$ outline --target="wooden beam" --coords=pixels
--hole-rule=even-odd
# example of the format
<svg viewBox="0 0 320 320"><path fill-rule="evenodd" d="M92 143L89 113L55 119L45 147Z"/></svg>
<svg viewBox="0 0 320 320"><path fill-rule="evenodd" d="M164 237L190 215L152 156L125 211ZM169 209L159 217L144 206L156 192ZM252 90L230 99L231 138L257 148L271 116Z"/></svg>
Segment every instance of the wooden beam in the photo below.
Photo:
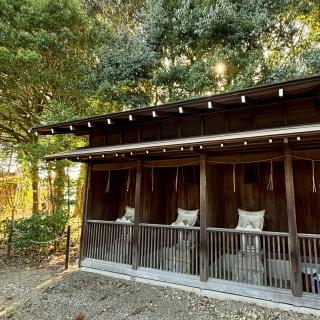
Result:
<svg viewBox="0 0 320 320"><path fill-rule="evenodd" d="M288 125L287 114L287 106L286 102L283 102L281 105L282 111L283 121L283 125L286 126Z"/></svg>
<svg viewBox="0 0 320 320"><path fill-rule="evenodd" d="M147 166L154 167L173 167L180 166L195 165L199 164L199 158L198 156L196 157L192 157L177 159L170 159L158 160L160 159L154 160L145 160L143 164Z"/></svg>
<svg viewBox="0 0 320 320"><path fill-rule="evenodd" d="M229 132L229 116L228 112L225 112L224 114L225 128L225 132Z"/></svg>
<svg viewBox="0 0 320 320"><path fill-rule="evenodd" d="M320 123L300 125L268 129L261 129L246 131L223 133L200 136L194 136L175 139L157 140L135 143L105 146L90 148L81 148L68 152L63 152L42 158L48 160L72 157L91 156L93 158L102 154L126 153L142 151L143 153L146 149L153 150L160 150L163 148L180 148L180 146L188 147L192 146L194 147L203 144L214 144L218 145L221 143L240 143L242 144L245 139L249 144L252 141L263 141L267 143L269 138L276 139L287 137L288 138L294 138L298 136L302 138L307 135L310 136L320 135Z"/></svg>
<svg viewBox="0 0 320 320"><path fill-rule="evenodd" d="M320 158L320 150L318 149L319 143L317 143L317 149L310 149L296 150L292 150L292 155L295 156L303 158L308 158L316 160L319 160ZM295 159L293 156L293 160L298 160L300 159Z"/></svg>
<svg viewBox="0 0 320 320"><path fill-rule="evenodd" d="M89 163L87 166L86 185L85 192L83 209L82 216L81 235L80 238L80 248L79 267L81 263L81 261L85 259L86 243L87 223L88 216L89 214L89 210L91 202L91 187L92 167L92 163Z"/></svg>
<svg viewBox="0 0 320 320"><path fill-rule="evenodd" d="M318 97L316 97L315 100L315 105L316 111L317 121L320 121L320 98Z"/></svg>
<svg viewBox="0 0 320 320"><path fill-rule="evenodd" d="M283 161L283 152L269 151L246 153L221 154L221 150L218 155L218 153L211 155L207 154L207 160L208 162L213 161L209 164L219 164L219 161L221 164L226 163L251 163L257 161L264 161L268 162L268 159L279 158L273 160Z"/></svg>
<svg viewBox="0 0 320 320"><path fill-rule="evenodd" d="M200 280L204 282L208 280L208 258L207 235L207 231L208 207L208 203L207 180L207 168L206 155L201 153L200 158Z"/></svg>
<svg viewBox="0 0 320 320"><path fill-rule="evenodd" d="M205 129L204 122L204 118L202 117L200 117L200 134L203 135L204 135L205 131L204 133Z"/></svg>
<svg viewBox="0 0 320 320"><path fill-rule="evenodd" d="M135 215L133 228L132 249L132 269L136 270L138 268L139 264L140 251L139 238L139 228L140 218L142 215L142 211L141 213L142 207L142 164L140 160L137 161L136 171L136 175L135 196Z"/></svg>
<svg viewBox="0 0 320 320"><path fill-rule="evenodd" d="M93 166L93 170L96 171L116 170L126 169L129 167L133 167L136 165L136 161L125 161L121 162L104 163L94 164Z"/></svg>
<svg viewBox="0 0 320 320"><path fill-rule="evenodd" d="M289 235L289 255L290 265L291 285L291 289L294 296L301 297L302 295L302 280L300 264L300 251L299 242L297 234L296 211L295 203L294 184L293 178L292 159L292 155L290 146L285 142L284 151L284 158L285 180L286 195L287 207L287 212Z"/></svg>

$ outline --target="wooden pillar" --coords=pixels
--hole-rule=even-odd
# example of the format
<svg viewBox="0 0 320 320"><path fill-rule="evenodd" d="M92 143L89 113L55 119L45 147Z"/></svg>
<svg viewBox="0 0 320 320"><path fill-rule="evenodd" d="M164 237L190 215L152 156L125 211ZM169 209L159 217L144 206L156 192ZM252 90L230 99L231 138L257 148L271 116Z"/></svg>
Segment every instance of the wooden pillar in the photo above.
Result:
<svg viewBox="0 0 320 320"><path fill-rule="evenodd" d="M132 269L136 270L138 268L139 264L140 251L139 236L139 225L142 212L141 213L142 206L142 202L141 204L142 198L142 164L140 160L139 159L137 164L136 171L136 175L135 198L135 215L133 228L132 247Z"/></svg>
<svg viewBox="0 0 320 320"><path fill-rule="evenodd" d="M208 256L207 237L207 233L206 228L207 230L208 206L207 181L207 168L206 155L201 153L200 158L200 281L208 281Z"/></svg>
<svg viewBox="0 0 320 320"><path fill-rule="evenodd" d="M83 209L82 218L81 232L80 241L80 248L79 267L81 263L81 261L85 258L86 242L87 220L89 213L91 194L91 185L92 167L92 163L87 164L86 184Z"/></svg>
<svg viewBox="0 0 320 320"><path fill-rule="evenodd" d="M291 287L293 295L298 297L302 296L302 280L300 264L300 252L299 241L297 235L296 211L295 204L294 183L293 179L292 158L291 149L287 142L285 143L284 152L284 159L285 181L286 192L287 210L288 223L289 235L289 251L290 265Z"/></svg>

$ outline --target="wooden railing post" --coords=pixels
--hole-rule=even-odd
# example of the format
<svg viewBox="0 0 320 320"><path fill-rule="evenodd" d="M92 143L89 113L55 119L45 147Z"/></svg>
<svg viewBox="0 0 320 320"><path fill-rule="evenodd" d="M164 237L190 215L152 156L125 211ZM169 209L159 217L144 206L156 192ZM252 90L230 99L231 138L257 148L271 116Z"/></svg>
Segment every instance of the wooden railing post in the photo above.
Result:
<svg viewBox="0 0 320 320"><path fill-rule="evenodd" d="M141 180L142 172L142 164L140 160L139 159L137 164L136 171L136 176L135 197L135 215L133 228L132 245L132 269L136 270L138 268L139 264L140 247L139 242L139 226L141 214L142 202L141 204L142 198L142 184Z"/></svg>
<svg viewBox="0 0 320 320"><path fill-rule="evenodd" d="M70 250L71 240L71 228L69 224L67 227L67 237L66 241L65 258L65 269L68 269L69 267Z"/></svg>
<svg viewBox="0 0 320 320"><path fill-rule="evenodd" d="M302 280L300 264L300 251L299 242L297 234L296 211L295 202L294 185L292 163L292 158L291 149L287 142L285 143L284 150L284 159L285 181L286 194L287 208L288 226L289 232L289 250L290 266L291 288L293 295L298 297L302 296Z"/></svg>
<svg viewBox="0 0 320 320"><path fill-rule="evenodd" d="M207 229L208 205L207 182L207 168L206 155L201 153L200 158L200 281L208 281L208 257L207 236Z"/></svg>
<svg viewBox="0 0 320 320"><path fill-rule="evenodd" d="M90 195L91 185L92 167L92 163L89 163L87 167L86 185L83 209L82 218L81 232L80 241L80 251L79 262L79 266L81 265L81 261L84 259L85 255L86 247L87 227L87 223L88 215L90 204L90 200L91 196Z"/></svg>

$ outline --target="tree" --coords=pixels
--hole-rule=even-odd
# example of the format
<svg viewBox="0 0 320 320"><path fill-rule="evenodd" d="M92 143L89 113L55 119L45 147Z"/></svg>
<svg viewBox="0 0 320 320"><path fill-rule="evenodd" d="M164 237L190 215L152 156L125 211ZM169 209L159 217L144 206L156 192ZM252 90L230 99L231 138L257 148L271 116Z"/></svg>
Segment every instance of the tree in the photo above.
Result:
<svg viewBox="0 0 320 320"><path fill-rule="evenodd" d="M113 32L105 40L97 54L99 63L96 66L94 72L94 82L93 86L97 99L102 104L102 108L105 112L108 104L108 111L112 111L122 109L128 106L145 106L151 102L152 92L151 84L152 76L152 70L156 62L156 58L155 54L147 44L141 29L132 35L125 31Z"/></svg>
<svg viewBox="0 0 320 320"><path fill-rule="evenodd" d="M144 6L134 14L136 22L134 27L125 25L118 29L112 28L108 36L101 40L104 42L98 53L99 57L94 78L95 88L98 99L109 102L113 108L119 107L124 108L181 99L259 83L265 80L266 60L264 56L264 46L261 40L274 26L274 19L280 7L276 1L248 0L239 2L234 0L199 1L191 0L146 0ZM215 74L213 69L214 65L222 60L227 66L227 72L222 85L220 78Z"/></svg>
<svg viewBox="0 0 320 320"><path fill-rule="evenodd" d="M320 5L319 1L313 0L305 0L297 2L292 0L286 0L281 2L281 7L276 17L273 30L264 38L265 48L268 70L266 78L266 82L271 82L300 77L308 75L319 74L320 70L319 62L320 52L319 48L320 42Z"/></svg>
<svg viewBox="0 0 320 320"><path fill-rule="evenodd" d="M113 109L133 107L146 104L170 101L261 84L312 74L319 72L318 60L319 54L319 14L320 2L313 0L303 0L298 3L292 0L214 0L145 0L144 6L130 6L137 11L132 13L134 24L117 24L118 18L113 21L105 21L110 27L112 37L105 37L101 48L98 54L99 58L94 79L96 87L97 100L109 102ZM215 73L214 66L221 61L226 65L226 71L222 78ZM110 1L105 1L109 8L118 8ZM132 4L136 1L127 1Z"/></svg>
<svg viewBox="0 0 320 320"><path fill-rule="evenodd" d="M3 211L10 216L8 226L8 238L7 255L10 256L14 226L14 222L18 207L20 203L21 199L21 189L23 185L23 181L18 177L17 172L13 172L13 168L15 164L13 149L9 150L3 150L1 151L6 151L10 154L6 159L2 158L0 166L0 194L3 193L5 197L4 206ZM2 208L0 208L0 213L1 215Z"/></svg>
<svg viewBox="0 0 320 320"><path fill-rule="evenodd" d="M95 23L76 0L0 0L0 128L0 144L10 143L16 147L17 151L28 163L34 192L33 203L33 212L39 209L39 177L38 159L43 155L43 147L37 146L38 138L29 129L44 122L62 120L67 118L76 117L87 112L87 94L84 84L93 58L91 50L95 36L92 30Z"/></svg>

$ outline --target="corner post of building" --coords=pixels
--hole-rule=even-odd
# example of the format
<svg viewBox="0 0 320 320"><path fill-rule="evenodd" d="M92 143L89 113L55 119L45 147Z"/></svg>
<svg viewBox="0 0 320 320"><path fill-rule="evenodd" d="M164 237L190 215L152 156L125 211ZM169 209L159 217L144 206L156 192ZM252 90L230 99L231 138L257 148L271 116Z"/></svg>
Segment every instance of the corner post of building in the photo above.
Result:
<svg viewBox="0 0 320 320"><path fill-rule="evenodd" d="M207 229L208 207L208 203L207 180L207 161L206 154L201 154L200 157L200 281L204 281L204 282L208 280L208 257L207 236Z"/></svg>
<svg viewBox="0 0 320 320"><path fill-rule="evenodd" d="M287 139L285 139L284 152L284 159L285 181L286 194L287 208L288 226L289 232L289 241L288 245L289 249L290 269L291 285L292 294L297 297L302 297L302 280L300 264L300 250L298 237L297 233L296 212L295 202L294 183L293 177L292 158L292 154L290 146L288 143Z"/></svg>
<svg viewBox="0 0 320 320"><path fill-rule="evenodd" d="M142 213L141 211L142 207L142 202L141 204L142 198L142 164L141 160L137 160L136 170L136 174L135 197L135 215L133 228L132 247L132 269L136 270L138 268L139 264L140 251L139 238L139 228L140 220Z"/></svg>
<svg viewBox="0 0 320 320"><path fill-rule="evenodd" d="M84 200L82 212L82 222L81 229L80 244L80 248L79 267L83 258L84 260L86 249L87 226L87 218L89 214L90 202L91 179L92 173L92 163L88 163L87 167L86 178L86 187L84 193Z"/></svg>

